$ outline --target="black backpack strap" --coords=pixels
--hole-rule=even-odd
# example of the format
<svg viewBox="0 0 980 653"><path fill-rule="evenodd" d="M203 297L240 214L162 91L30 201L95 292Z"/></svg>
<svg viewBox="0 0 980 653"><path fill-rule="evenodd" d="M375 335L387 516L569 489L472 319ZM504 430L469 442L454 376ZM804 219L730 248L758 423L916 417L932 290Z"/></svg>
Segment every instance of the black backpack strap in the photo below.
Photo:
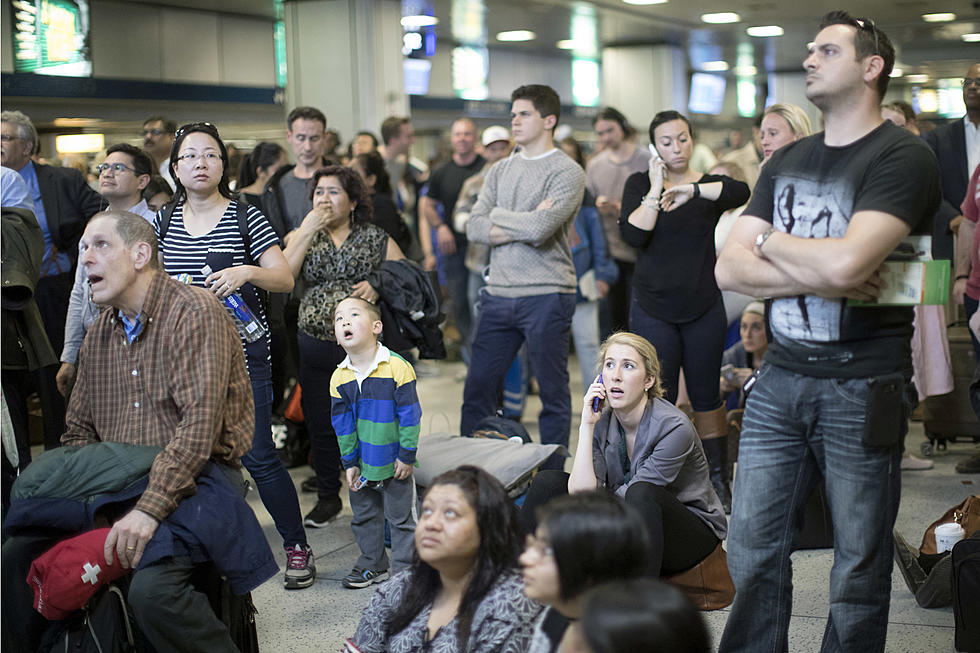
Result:
<svg viewBox="0 0 980 653"><path fill-rule="evenodd" d="M248 224L247 213L248 203L240 200L236 200L236 215L240 232L242 237L245 249L245 265L257 265L257 263L253 258L251 252L251 241Z"/></svg>
<svg viewBox="0 0 980 653"><path fill-rule="evenodd" d="M176 206L176 202L168 202L162 207L161 212L160 232L159 233L158 239L161 244L164 241Z"/></svg>

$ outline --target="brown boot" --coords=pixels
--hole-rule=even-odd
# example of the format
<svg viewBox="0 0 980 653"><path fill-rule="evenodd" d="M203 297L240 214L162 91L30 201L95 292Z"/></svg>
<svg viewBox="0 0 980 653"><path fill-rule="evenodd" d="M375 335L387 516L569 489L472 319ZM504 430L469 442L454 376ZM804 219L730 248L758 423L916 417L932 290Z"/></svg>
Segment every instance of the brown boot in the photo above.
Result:
<svg viewBox="0 0 980 653"><path fill-rule="evenodd" d="M694 417L694 423L701 439L702 445L708 465L711 482L721 502L726 514L730 514L732 498L729 482L728 465L728 447L727 443L728 425L725 406L709 411L696 411Z"/></svg>

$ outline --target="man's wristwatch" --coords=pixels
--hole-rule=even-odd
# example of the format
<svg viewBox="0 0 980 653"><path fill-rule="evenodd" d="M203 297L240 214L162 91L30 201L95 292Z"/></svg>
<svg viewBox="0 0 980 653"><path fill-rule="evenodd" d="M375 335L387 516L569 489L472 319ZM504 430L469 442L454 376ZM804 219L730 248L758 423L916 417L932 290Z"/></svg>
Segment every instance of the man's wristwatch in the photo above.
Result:
<svg viewBox="0 0 980 653"><path fill-rule="evenodd" d="M774 227L770 225L766 230L759 234L757 236L754 243L754 250L757 256L763 257L762 248L764 244L772 234L776 231Z"/></svg>

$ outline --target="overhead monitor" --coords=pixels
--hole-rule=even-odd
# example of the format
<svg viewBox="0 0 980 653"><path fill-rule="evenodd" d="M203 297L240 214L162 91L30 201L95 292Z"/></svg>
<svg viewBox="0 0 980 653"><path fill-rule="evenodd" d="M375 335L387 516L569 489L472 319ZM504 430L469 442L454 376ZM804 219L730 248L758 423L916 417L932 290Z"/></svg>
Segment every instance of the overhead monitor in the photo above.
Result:
<svg viewBox="0 0 980 653"><path fill-rule="evenodd" d="M697 72L692 74L689 102L688 108L690 112L717 115L721 113L725 96L726 80L724 76Z"/></svg>
<svg viewBox="0 0 980 653"><path fill-rule="evenodd" d="M10 0L14 62L14 70L18 72L77 77L87 77L92 75L89 36L89 9L87 0Z"/></svg>

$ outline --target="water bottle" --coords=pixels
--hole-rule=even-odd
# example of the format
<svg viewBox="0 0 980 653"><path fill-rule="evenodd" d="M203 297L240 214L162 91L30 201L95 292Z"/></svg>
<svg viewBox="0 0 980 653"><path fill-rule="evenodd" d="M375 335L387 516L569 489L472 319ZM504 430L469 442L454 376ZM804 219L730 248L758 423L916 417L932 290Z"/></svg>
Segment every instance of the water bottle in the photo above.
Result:
<svg viewBox="0 0 980 653"><path fill-rule="evenodd" d="M235 322L239 335L249 343L255 342L264 337L267 331L260 321L244 300L240 293L235 292L222 300L225 307ZM190 284L193 280L189 274L182 273L175 277L179 282ZM211 267L206 265L200 271L206 276L211 274Z"/></svg>

